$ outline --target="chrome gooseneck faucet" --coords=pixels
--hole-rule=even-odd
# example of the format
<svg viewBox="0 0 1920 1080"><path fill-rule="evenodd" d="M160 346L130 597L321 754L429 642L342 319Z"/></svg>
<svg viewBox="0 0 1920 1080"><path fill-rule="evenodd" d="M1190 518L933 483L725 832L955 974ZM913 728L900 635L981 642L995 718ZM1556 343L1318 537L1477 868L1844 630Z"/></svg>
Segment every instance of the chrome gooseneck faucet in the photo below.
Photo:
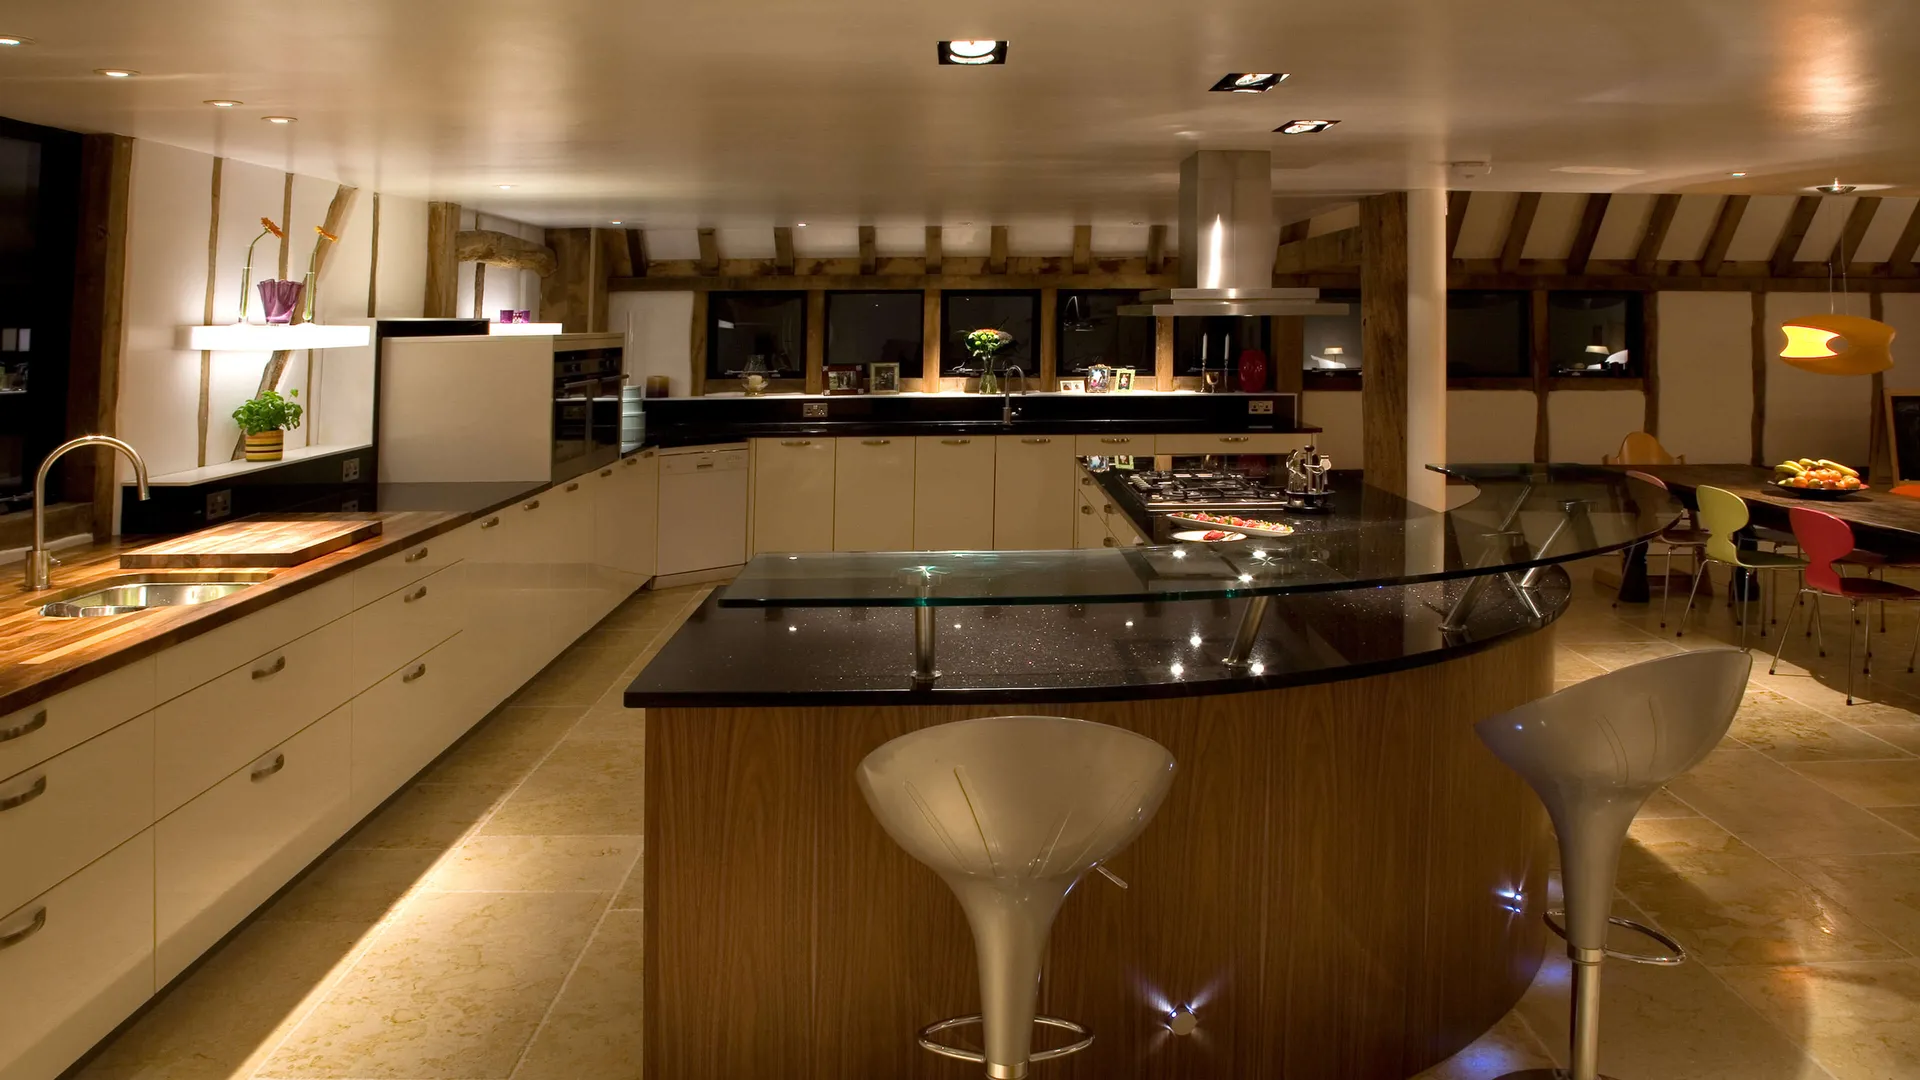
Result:
<svg viewBox="0 0 1920 1080"><path fill-rule="evenodd" d="M1002 423L1011 424L1017 415L1012 399L1011 379L1008 378L1002 393L1003 399L1003 408ZM1002 371L1003 378L1018 374L1020 381L1020 393L1024 396L1027 390L1027 380L1023 369L1018 365L1010 365Z"/></svg>
<svg viewBox="0 0 1920 1080"><path fill-rule="evenodd" d="M139 499L145 500L149 498L147 468L141 456L131 445L110 436L93 434L81 436L63 444L51 452L38 469L33 490L32 546L26 557L25 584L30 589L49 588L52 559L46 548L44 534L44 507L46 480L54 463L67 452L84 446L106 445L126 455L134 466Z"/></svg>

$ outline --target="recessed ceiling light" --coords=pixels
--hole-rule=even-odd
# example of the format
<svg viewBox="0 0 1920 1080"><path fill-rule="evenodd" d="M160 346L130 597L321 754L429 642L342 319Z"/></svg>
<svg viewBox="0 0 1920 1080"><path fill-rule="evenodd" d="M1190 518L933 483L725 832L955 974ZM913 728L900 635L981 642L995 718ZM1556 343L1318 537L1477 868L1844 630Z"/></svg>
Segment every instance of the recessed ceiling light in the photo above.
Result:
<svg viewBox="0 0 1920 1080"><path fill-rule="evenodd" d="M803 228L807 227L807 223L803 222L797 222L795 227Z"/></svg>
<svg viewBox="0 0 1920 1080"><path fill-rule="evenodd" d="M1842 195L1851 193L1857 189L1856 185L1843 184L1836 178L1829 184L1816 186L1812 190L1828 195Z"/></svg>
<svg viewBox="0 0 1920 1080"><path fill-rule="evenodd" d="M1745 178L1748 174L1743 171L1737 171L1727 174L1733 178Z"/></svg>
<svg viewBox="0 0 1920 1080"><path fill-rule="evenodd" d="M1645 174L1646 170L1637 168L1601 165L1566 165L1552 168L1550 171L1568 174L1582 175L1633 176Z"/></svg>
<svg viewBox="0 0 1920 1080"><path fill-rule="evenodd" d="M515 185L511 184L501 184L497 186L499 190L505 191L514 189Z"/></svg>
<svg viewBox="0 0 1920 1080"><path fill-rule="evenodd" d="M1003 40L954 40L938 42L938 59L940 64L948 64L973 66L1003 64L1007 63L1008 42Z"/></svg>
<svg viewBox="0 0 1920 1080"><path fill-rule="evenodd" d="M0 37L0 47L14 47L26 45L33 43L33 39L17 36L5 35Z"/></svg>
<svg viewBox="0 0 1920 1080"><path fill-rule="evenodd" d="M108 68L94 69L97 74L111 78L129 78L138 74L138 72L130 69Z"/></svg>
<svg viewBox="0 0 1920 1080"><path fill-rule="evenodd" d="M1340 121L1339 120L1298 120L1290 121L1275 129L1276 133L1293 135L1323 132Z"/></svg>
<svg viewBox="0 0 1920 1080"><path fill-rule="evenodd" d="M279 115L270 115L261 117L264 121L275 124L282 125L290 124L296 122L296 118L291 116Z"/></svg>
<svg viewBox="0 0 1920 1080"><path fill-rule="evenodd" d="M608 223L614 225L619 225L623 224L623 221L619 219L613 219Z"/></svg>
<svg viewBox="0 0 1920 1080"><path fill-rule="evenodd" d="M232 108L245 104L241 101L232 99L208 99L202 103L218 108Z"/></svg>
<svg viewBox="0 0 1920 1080"><path fill-rule="evenodd" d="M1254 94L1267 92L1277 86L1290 76L1286 73L1228 73L1209 89L1213 92L1250 93Z"/></svg>

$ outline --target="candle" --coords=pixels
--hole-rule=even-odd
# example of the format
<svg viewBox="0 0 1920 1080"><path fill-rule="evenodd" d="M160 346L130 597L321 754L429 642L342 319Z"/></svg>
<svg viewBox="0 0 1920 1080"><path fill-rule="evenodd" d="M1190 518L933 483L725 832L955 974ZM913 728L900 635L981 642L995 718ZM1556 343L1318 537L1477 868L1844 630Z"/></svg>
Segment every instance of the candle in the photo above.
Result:
<svg viewBox="0 0 1920 1080"><path fill-rule="evenodd" d="M1203 332L1201 358L1203 366L1208 357L1208 336Z"/></svg>

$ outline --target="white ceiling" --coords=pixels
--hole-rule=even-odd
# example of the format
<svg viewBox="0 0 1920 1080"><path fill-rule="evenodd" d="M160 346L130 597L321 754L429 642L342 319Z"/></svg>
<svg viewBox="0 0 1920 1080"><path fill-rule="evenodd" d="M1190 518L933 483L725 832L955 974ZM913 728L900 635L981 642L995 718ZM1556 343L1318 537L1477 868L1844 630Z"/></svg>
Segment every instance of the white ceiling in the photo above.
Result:
<svg viewBox="0 0 1920 1080"><path fill-rule="evenodd" d="M1345 194L1445 181L1440 162L1487 158L1496 170L1471 188L1558 191L1786 192L1834 176L1920 195L1920 5L1903 0L1073 0L977 0L963 7L867 0L48 0L0 15L0 32L37 38L35 46L0 51L0 115L83 130L111 130L405 195L448 199L535 223L752 228L803 221L828 225L1077 221L1116 225L1171 218L1179 160L1195 148L1273 148L1276 190L1298 212ZM935 65L937 39L1007 37L1011 63L990 69ZM1269 95L1208 94L1205 88L1226 71L1278 69L1294 77ZM1270 135L1283 120L1322 117L1344 121L1323 136ZM90 73L103 65L139 69L138 79L109 80ZM1643 171L1610 175L1551 171L1568 165ZM248 102L229 112L200 104L216 96ZM270 112L300 117L286 128L260 122Z"/></svg>

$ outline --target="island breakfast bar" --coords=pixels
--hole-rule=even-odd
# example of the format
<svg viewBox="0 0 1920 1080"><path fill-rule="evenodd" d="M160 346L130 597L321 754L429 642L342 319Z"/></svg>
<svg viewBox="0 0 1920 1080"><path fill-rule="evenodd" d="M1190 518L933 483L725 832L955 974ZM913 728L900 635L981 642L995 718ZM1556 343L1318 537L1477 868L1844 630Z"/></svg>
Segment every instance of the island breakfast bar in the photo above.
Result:
<svg viewBox="0 0 1920 1080"><path fill-rule="evenodd" d="M1673 504L1654 486L1602 469L1531 466L1450 470L1480 489L1451 512L1429 512L1343 476L1329 513L1291 516L1292 536L1063 552L765 555L707 600L625 693L627 706L647 709L644 1070L656 1076L963 1077L972 1070L917 1048L913 1033L933 1020L972 1010L979 997L969 930L946 887L887 838L856 790L855 767L869 751L901 733L969 716L1059 714L1129 728L1166 746L1178 762L1172 792L1145 833L1111 864L1128 889L1090 879L1066 901L1051 937L1040 1011L1087 1025L1095 1039L1088 1051L1046 1066L1049 1076L1406 1078L1460 1050L1504 1015L1532 980L1543 958L1548 829L1539 801L1472 736L1473 722L1551 692L1553 623L1571 599L1564 561L1635 544L1673 519ZM1169 460L1088 459L1088 476L1104 487ZM915 622L938 621L932 645L933 673L916 660ZM1176 1035L1168 1020L1188 1008L1198 1027ZM1142 536L1159 538L1154 511L1137 511ZM1232 641L1252 622L1251 648L1235 658Z"/></svg>

